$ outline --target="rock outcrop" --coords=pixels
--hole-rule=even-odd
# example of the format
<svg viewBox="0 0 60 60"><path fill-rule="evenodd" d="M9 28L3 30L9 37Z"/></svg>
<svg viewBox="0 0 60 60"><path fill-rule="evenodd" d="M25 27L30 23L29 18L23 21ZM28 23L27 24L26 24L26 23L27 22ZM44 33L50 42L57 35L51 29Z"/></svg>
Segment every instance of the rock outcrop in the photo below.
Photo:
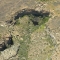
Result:
<svg viewBox="0 0 60 60"><path fill-rule="evenodd" d="M9 47L9 46L13 44L12 36L8 36L10 35L3 37L1 37L0 42L0 51L2 51ZM1 41L1 39L2 39L2 40Z"/></svg>
<svg viewBox="0 0 60 60"><path fill-rule="evenodd" d="M16 56L16 55L18 52L20 45L21 44L14 44L14 45L7 49L1 52L0 56L0 60L6 60L11 58L15 56Z"/></svg>

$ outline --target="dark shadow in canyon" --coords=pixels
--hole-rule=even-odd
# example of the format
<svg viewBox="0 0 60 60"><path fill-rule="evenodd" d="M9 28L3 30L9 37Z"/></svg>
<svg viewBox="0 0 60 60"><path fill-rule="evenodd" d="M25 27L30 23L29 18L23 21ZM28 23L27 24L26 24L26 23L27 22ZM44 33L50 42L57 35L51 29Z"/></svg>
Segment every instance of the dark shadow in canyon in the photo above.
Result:
<svg viewBox="0 0 60 60"><path fill-rule="evenodd" d="M39 16L44 17L48 17L50 13L50 12L43 10L39 12L40 11L36 11L32 9L23 9L22 11L18 12L17 13L17 14L14 18L14 20L19 19L19 17L23 17L24 15L28 15L32 14L34 16L38 17Z"/></svg>
<svg viewBox="0 0 60 60"><path fill-rule="evenodd" d="M48 11L42 10L39 12L40 11L36 11L33 9L23 9L15 13L13 17L12 17L10 21L7 22L11 24L11 23L14 24L12 23L16 24L12 21L15 20L15 21L21 17L25 16L26 15L33 15L35 17L40 17L38 16L42 17L40 18L49 17L50 12ZM37 18L34 22L34 20L32 21L34 25L38 25L38 23Z"/></svg>
<svg viewBox="0 0 60 60"><path fill-rule="evenodd" d="M12 36L9 37L5 37L7 38L5 39L4 40L0 45L0 51L3 51L8 48L12 46L11 45L15 44L13 42Z"/></svg>

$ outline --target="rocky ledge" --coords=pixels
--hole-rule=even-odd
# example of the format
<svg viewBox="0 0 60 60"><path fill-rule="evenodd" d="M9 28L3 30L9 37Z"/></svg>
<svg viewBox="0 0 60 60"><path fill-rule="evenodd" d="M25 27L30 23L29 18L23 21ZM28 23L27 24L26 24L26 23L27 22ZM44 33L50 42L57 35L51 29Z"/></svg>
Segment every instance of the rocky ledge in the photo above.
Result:
<svg viewBox="0 0 60 60"><path fill-rule="evenodd" d="M7 35L3 37L1 37L0 42L0 51L3 51L4 50L13 44L12 36L10 35L7 36Z"/></svg>
<svg viewBox="0 0 60 60"><path fill-rule="evenodd" d="M17 55L20 45L21 44L14 44L14 45L7 49L1 52L0 56L0 60L6 60L11 58Z"/></svg>

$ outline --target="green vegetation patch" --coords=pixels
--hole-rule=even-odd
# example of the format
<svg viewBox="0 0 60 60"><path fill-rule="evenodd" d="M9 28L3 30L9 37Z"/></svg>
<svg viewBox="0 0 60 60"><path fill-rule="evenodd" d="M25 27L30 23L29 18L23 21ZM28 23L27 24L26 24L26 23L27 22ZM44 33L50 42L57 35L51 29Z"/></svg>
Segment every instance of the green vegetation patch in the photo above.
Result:
<svg viewBox="0 0 60 60"><path fill-rule="evenodd" d="M20 44L20 48L18 53L20 58L20 60L28 60L28 57L29 45L31 42L31 34L38 29L40 28L38 27L44 27L40 29L44 29L45 23L49 20L49 16L45 16L41 17L43 16L40 16L36 15L38 16L31 14L28 15L23 15L23 16L18 18L18 19L15 20L14 27L17 27L17 29L16 29L18 32L20 36L21 37L18 37L17 36L13 39L17 40ZM23 39L21 40L20 38L21 38ZM17 39L15 39L15 38L16 38Z"/></svg>

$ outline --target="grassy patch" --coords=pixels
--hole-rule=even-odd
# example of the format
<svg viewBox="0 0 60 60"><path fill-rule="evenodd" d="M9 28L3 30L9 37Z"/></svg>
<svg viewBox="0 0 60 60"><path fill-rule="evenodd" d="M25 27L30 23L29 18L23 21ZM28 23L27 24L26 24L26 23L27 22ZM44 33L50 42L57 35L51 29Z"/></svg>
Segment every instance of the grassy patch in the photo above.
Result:
<svg viewBox="0 0 60 60"><path fill-rule="evenodd" d="M28 58L28 45L24 42L20 42L21 46L20 44L19 56L21 60L24 60Z"/></svg>
<svg viewBox="0 0 60 60"><path fill-rule="evenodd" d="M23 41L19 40L21 41L19 41L21 45L20 46L19 54L20 60L27 60L28 58L28 51L29 47L30 39L29 33L27 36L25 35L21 38L23 38Z"/></svg>
<svg viewBox="0 0 60 60"><path fill-rule="evenodd" d="M18 34L22 34L22 36L23 40L17 39L17 38L16 36L16 40L18 40L20 44L20 48L18 53L20 58L20 60L28 60L28 54L30 41L30 34L32 34L32 32L33 32L40 28L41 30L44 29L45 25L45 24L49 19L49 17L44 17L31 15L26 15L22 17L21 18L16 20L15 25L16 27L16 24L19 29L18 31L22 31ZM35 22L39 23L35 25L34 22Z"/></svg>
<svg viewBox="0 0 60 60"><path fill-rule="evenodd" d="M18 18L15 23L15 25L20 25L20 22Z"/></svg>
<svg viewBox="0 0 60 60"><path fill-rule="evenodd" d="M45 17L41 18L41 22L39 22L39 24L40 26L45 24L47 21L48 23L48 21L50 17L48 16L49 17Z"/></svg>

